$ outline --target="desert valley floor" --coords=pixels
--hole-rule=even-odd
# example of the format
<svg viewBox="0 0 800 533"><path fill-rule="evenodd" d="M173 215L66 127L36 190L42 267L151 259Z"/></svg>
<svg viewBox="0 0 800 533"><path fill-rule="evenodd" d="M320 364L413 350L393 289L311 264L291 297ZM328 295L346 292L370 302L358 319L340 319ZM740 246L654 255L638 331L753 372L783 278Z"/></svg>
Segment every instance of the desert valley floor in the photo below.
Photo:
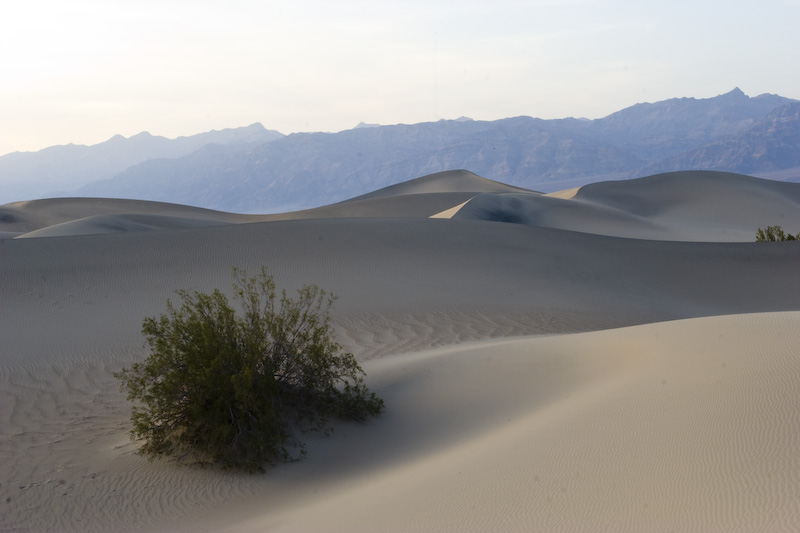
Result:
<svg viewBox="0 0 800 533"><path fill-rule="evenodd" d="M546 196L455 171L420 178L335 205L280 215L239 215L153 202L82 198L18 202L0 206L0 530L32 531L798 531L800 527L800 242L755 243L756 228L779 224L790 233L800 232L800 185L713 172L682 172L587 186ZM256 272L263 264L287 290L312 282L338 295L333 314L339 342L363 364L369 387L386 400L386 412L365 424L336 423L333 436L304 435L309 455L300 462L280 464L257 476L144 459L129 438L131 408L112 373L146 356L141 320L160 313L175 289L229 289L233 266Z"/></svg>

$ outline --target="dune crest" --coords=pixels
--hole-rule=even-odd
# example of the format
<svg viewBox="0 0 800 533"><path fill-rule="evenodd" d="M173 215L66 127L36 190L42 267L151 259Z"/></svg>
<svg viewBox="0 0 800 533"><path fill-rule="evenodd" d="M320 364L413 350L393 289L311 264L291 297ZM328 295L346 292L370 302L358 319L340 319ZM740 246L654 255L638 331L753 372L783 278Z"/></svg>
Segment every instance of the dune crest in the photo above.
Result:
<svg viewBox="0 0 800 533"><path fill-rule="evenodd" d="M0 238L44 237L185 228L270 221L334 218L455 218L469 220L495 221L637 239L712 242L752 242L757 228L778 224L800 230L800 184L774 181L735 174L709 171L675 172L631 180L596 183L556 193L543 194L492 181L463 170L437 173L394 185L344 202L302 211L262 215L243 215L148 201L80 198L41 200L0 205Z"/></svg>
<svg viewBox="0 0 800 533"><path fill-rule="evenodd" d="M574 197L580 189L580 187L575 187L573 188L553 192L549 193L546 193L545 196L556 198L565 199L570 199Z"/></svg>
<svg viewBox="0 0 800 533"><path fill-rule="evenodd" d="M398 357L368 366L399 410L417 410L399 414L390 422L427 435L445 432L459 436L399 464L377 471L368 471L328 497L275 516L267 513L226 529L230 531L393 530L477 531L522 529L556 531L597 530L790 530L800 524L800 511L796 505L800 457L795 452L800 442L794 422L800 414L799 368L791 356L800 348L798 337L780 334L797 328L799 313L718 317L648 325L597 333L483 343L454 350L437 350L409 361ZM425 405L443 406L434 416L425 413ZM409 380L408 374L425 375L426 382ZM479 383L494 383L484 396ZM763 344L761 333L767 333L772 340Z"/></svg>
<svg viewBox="0 0 800 533"><path fill-rule="evenodd" d="M562 194L537 195L525 194L484 194L477 196L454 216L458 218L500 221L637 239L714 242L753 242L757 228L772 225L768 220L780 220L782 225L800 228L800 184L772 181L735 174L706 171L692 171L663 174L632 180L602 182L586 185L574 191L574 195Z"/></svg>
<svg viewBox="0 0 800 533"><path fill-rule="evenodd" d="M468 203L472 199L470 199L453 207L440 212L430 216L430 218L440 218L449 219L453 217L456 213Z"/></svg>

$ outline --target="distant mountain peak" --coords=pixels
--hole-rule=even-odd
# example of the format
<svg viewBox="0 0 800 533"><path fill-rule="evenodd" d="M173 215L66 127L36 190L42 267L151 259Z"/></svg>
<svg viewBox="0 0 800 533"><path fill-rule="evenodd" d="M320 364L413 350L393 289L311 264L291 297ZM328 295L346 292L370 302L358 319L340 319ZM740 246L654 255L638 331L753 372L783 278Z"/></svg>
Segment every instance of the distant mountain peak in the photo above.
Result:
<svg viewBox="0 0 800 533"><path fill-rule="evenodd" d="M461 116L455 119L450 119L442 118L437 121L438 123L453 122L463 123L464 122L474 122L474 119L471 118L466 116Z"/></svg>
<svg viewBox="0 0 800 533"><path fill-rule="evenodd" d="M362 121L357 124L353 129L373 128L380 127L380 124L374 123L366 123Z"/></svg>
<svg viewBox="0 0 800 533"><path fill-rule="evenodd" d="M749 99L749 97L737 86L732 90L727 93L718 96L721 97L726 98L730 98L743 99L741 98Z"/></svg>
<svg viewBox="0 0 800 533"><path fill-rule="evenodd" d="M140 140L149 139L153 137L150 133L146 131L141 132L126 138L123 134L117 134L113 136L102 144L118 144L134 140Z"/></svg>

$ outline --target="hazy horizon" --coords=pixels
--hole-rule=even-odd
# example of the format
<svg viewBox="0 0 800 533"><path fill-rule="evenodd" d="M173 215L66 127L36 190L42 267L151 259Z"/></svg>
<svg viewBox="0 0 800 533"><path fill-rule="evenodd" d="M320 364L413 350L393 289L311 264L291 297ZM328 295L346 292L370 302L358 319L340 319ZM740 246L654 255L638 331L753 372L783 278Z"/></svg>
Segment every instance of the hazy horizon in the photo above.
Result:
<svg viewBox="0 0 800 533"><path fill-rule="evenodd" d="M317 1L271 4L240 0L225 5L179 0L166 4L149 0L132 5L79 0L66 5L49 0L14 5L0 23L5 78L0 86L0 155L18 151L36 151L52 145L101 143L118 134L129 137L143 131L170 138L258 123L282 133L346 130L361 122L386 124L426 122L467 116L480 121L523 115L547 119L569 117L599 118L634 104L680 97L710 98L738 87L750 96L771 93L799 99L800 73L792 67L800 58L793 35L800 19L800 1L734 2L676 2L652 4L625 1L549 0L481 2L347 2L332 4Z"/></svg>

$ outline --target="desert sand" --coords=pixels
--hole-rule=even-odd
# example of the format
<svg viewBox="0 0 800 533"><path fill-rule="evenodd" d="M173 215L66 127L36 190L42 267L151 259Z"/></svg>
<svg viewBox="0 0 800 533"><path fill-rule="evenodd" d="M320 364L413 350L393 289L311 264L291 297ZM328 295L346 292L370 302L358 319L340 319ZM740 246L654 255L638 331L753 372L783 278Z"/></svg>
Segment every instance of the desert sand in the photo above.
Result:
<svg viewBox="0 0 800 533"><path fill-rule="evenodd" d="M779 224L792 233L800 232L800 185L721 173L689 172L589 185L563 194L541 195L458 171L421 178L339 204L282 215L238 215L160 203L99 199L54 199L0 205L0 531L797 531L800 527L800 243L754 243L756 228ZM277 465L260 475L241 474L142 458L128 436L130 407L111 373L147 356L140 328L144 317L161 313L173 289L229 289L232 266L254 271L265 264L287 290L312 282L339 295L333 314L339 341L363 363L368 385L386 400L386 412L365 424L336 423L333 436L302 435L309 453L302 461Z"/></svg>

